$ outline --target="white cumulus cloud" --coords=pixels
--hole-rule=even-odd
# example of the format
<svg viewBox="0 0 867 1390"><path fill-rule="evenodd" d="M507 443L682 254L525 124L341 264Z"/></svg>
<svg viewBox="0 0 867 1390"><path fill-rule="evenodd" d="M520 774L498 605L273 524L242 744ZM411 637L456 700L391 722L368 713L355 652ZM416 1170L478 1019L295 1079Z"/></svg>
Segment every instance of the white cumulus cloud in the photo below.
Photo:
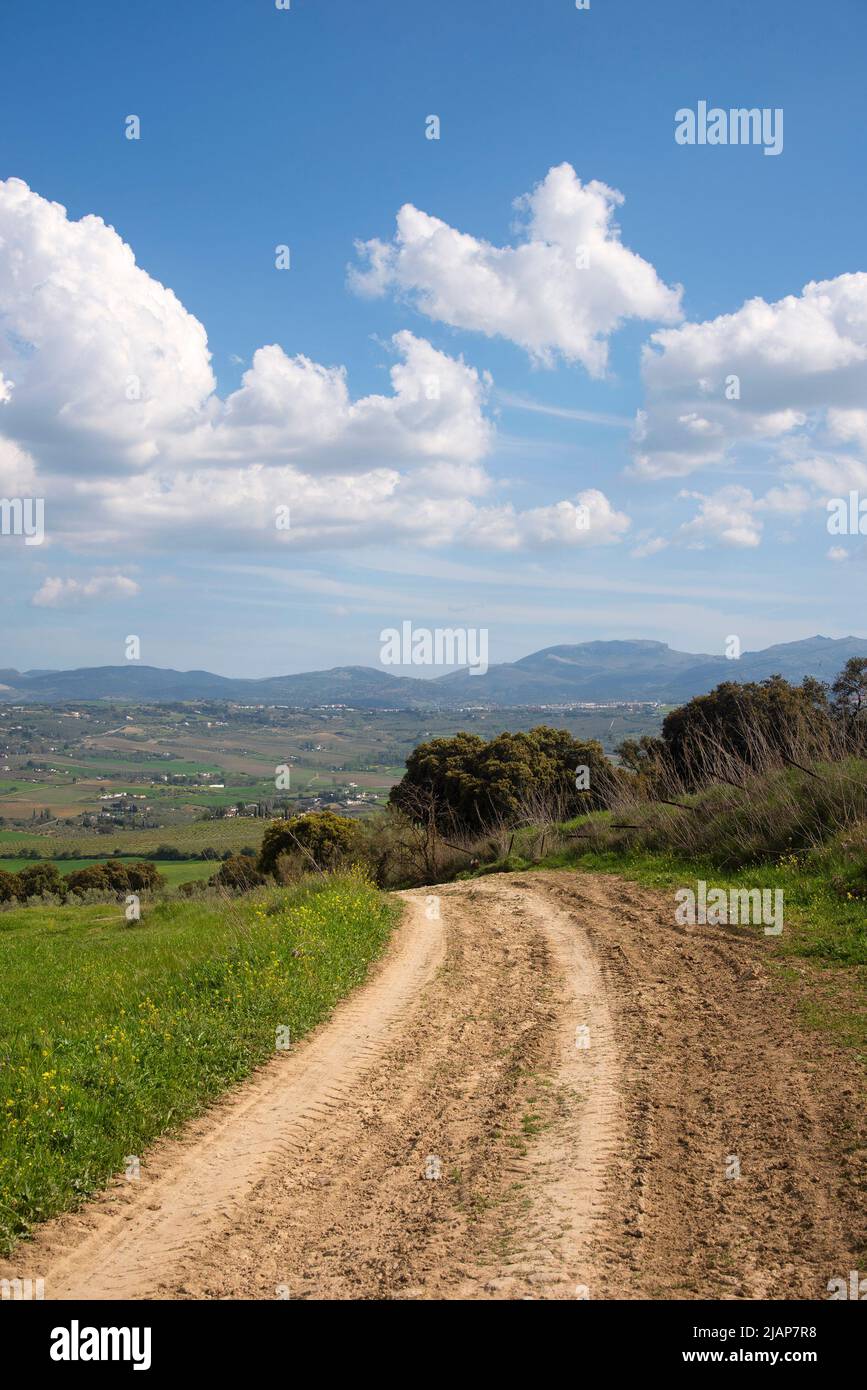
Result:
<svg viewBox="0 0 867 1390"><path fill-rule="evenodd" d="M88 469L122 469L143 465L157 453L160 432L181 430L195 417L214 388L205 330L169 290L137 266L131 248L97 215L71 221L60 204L48 202L15 178L0 183L0 370L14 381L14 390L4 408L2 428L48 464L75 467L86 457Z"/></svg>
<svg viewBox="0 0 867 1390"><path fill-rule="evenodd" d="M518 245L499 247L461 231L408 203L400 207L394 239L387 243L375 238L356 245L363 264L350 270L350 282L359 293L375 296L391 291L407 296L429 318L462 329L505 338L525 349L537 363L550 364L559 356L569 362L581 362L594 377L604 375L608 358L608 337L629 317L671 324L681 318L681 288L665 286L649 262L623 245L613 214L624 201L621 193L596 180L583 184L568 162L550 169L544 180L515 203L526 219Z"/></svg>
<svg viewBox="0 0 867 1390"><path fill-rule="evenodd" d="M722 466L736 446L761 446L807 435L820 427L831 442L867 444L867 273L854 273L807 285L799 295L790 295L772 304L754 297L735 312L711 320L654 331L642 357L646 400L634 438L636 454L634 472L652 478L683 476L702 468Z"/></svg>
<svg viewBox="0 0 867 1390"><path fill-rule="evenodd" d="M427 547L469 543L503 549L544 544L611 544L629 525L601 493L591 492L589 530L573 528L574 502L562 501L525 511L482 504L496 484L483 466L494 445L495 427L487 411L491 377L406 330L390 342L389 390L353 398L343 365L324 365L271 343L256 350L239 388L223 399L216 393L205 329L172 292L137 265L132 249L97 215L71 221L64 210L13 178L0 185L0 480L5 494L45 497L47 542L72 542L77 549L213 548L274 547L324 548L407 542ZM131 581L103 576L90 581L47 579L33 600L39 607L128 593ZM533 214L541 228L557 220L549 190ZM278 507L292 512L288 531L275 524ZM601 207L606 197L598 190L584 194Z"/></svg>

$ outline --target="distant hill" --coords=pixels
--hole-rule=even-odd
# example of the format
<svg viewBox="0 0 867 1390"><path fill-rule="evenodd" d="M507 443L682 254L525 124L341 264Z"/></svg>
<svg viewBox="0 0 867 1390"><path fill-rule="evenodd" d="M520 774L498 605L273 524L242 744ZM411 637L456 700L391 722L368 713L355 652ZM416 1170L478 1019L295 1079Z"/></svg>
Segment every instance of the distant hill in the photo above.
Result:
<svg viewBox="0 0 867 1390"><path fill-rule="evenodd" d="M755 652L744 652L738 661L711 655L680 652L658 642L643 640L592 642L544 649L510 664L492 666L486 676L473 676L461 671L440 678L436 683L452 702L487 701L497 704L556 703L565 701L652 700L674 704L708 691L723 680L756 681L777 673L796 683L808 675L831 681L851 656L867 657L867 639L848 637L834 640L818 636L797 642L777 645Z"/></svg>
<svg viewBox="0 0 867 1390"><path fill-rule="evenodd" d="M479 677L462 670L433 679L400 678L381 668L354 666L254 680L223 677L206 671L183 672L133 664L62 671L19 671L0 668L0 701L8 703L60 703L104 700L163 703L197 700L228 700L248 704L284 704L305 707L324 704L343 704L363 708L452 708L470 703L496 707L624 700L680 703L726 680L753 681L778 673L795 683L810 675L830 682L851 656L867 657L867 638L831 639L818 636L743 654L739 660L673 650L664 643L646 640L600 641L550 647L513 662L496 665Z"/></svg>

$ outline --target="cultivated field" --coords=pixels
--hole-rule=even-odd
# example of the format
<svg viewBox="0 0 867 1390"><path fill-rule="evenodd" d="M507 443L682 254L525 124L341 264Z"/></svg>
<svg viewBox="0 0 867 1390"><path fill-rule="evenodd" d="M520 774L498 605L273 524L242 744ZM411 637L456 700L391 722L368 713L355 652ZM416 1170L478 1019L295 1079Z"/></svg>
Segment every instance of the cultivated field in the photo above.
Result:
<svg viewBox="0 0 867 1390"><path fill-rule="evenodd" d="M33 849L43 857L79 850L80 856L149 853L166 843L193 854L211 846L219 852L259 846L263 814L328 806L351 816L365 816L385 804L390 788L401 778L408 754L421 741L465 729L489 737L503 729L526 730L543 721L538 710L470 711L449 715L347 710L295 711L278 709L246 710L224 705L179 707L83 705L74 709L0 707L0 856ZM544 722L567 728L579 739L598 738L609 753L620 740L658 731L661 715L622 709L544 713ZM288 768L288 786L276 787L277 768Z"/></svg>

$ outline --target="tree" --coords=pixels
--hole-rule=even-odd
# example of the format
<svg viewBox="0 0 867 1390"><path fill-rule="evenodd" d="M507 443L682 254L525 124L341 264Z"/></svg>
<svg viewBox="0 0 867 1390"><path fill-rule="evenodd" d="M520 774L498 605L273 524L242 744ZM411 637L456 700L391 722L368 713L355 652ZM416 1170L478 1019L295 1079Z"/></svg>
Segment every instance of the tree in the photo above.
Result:
<svg viewBox="0 0 867 1390"><path fill-rule="evenodd" d="M798 687L777 674L757 683L723 682L708 694L697 696L665 718L662 730L666 761L676 779L687 789L699 787L716 778L737 780L741 770L759 771L783 758L807 759L829 754L832 731L825 686L809 677Z"/></svg>
<svg viewBox="0 0 867 1390"><path fill-rule="evenodd" d="M661 738L643 734L638 740L632 739L625 740L617 747L616 752L620 759L621 765L637 778L637 789L640 793L651 794L663 784L667 766L667 746Z"/></svg>
<svg viewBox="0 0 867 1390"><path fill-rule="evenodd" d="M218 886L243 891L248 891L255 887L263 885L266 881L264 875L258 871L255 862L247 855L236 855L224 861L217 873L210 878L209 883L213 886Z"/></svg>
<svg viewBox="0 0 867 1390"><path fill-rule="evenodd" d="M108 879L103 865L91 865L75 871L66 876L65 883L68 893L83 894L89 890L106 891L108 887Z"/></svg>
<svg viewBox="0 0 867 1390"><path fill-rule="evenodd" d="M517 824L526 819L565 818L606 805L622 776L607 759L598 741L577 741L567 730L541 726L524 733L504 732L489 741L465 732L418 745L409 756L403 780L390 792L390 804L411 818L418 818L420 805L424 807L426 820L433 804L436 827L441 833L473 833L504 824Z"/></svg>
<svg viewBox="0 0 867 1390"><path fill-rule="evenodd" d="M854 657L849 659L831 687L831 708L834 715L841 722L847 741L852 740L858 752L863 746L867 732L867 658Z"/></svg>
<svg viewBox="0 0 867 1390"><path fill-rule="evenodd" d="M44 862L30 865L19 873L21 888L19 896L24 900L32 896L39 896L45 893L63 895L65 891L65 882L54 864L49 862Z"/></svg>
<svg viewBox="0 0 867 1390"><path fill-rule="evenodd" d="M126 866L128 887L131 892L155 891L165 886L167 881L164 876L160 874L153 863L143 861L139 861Z"/></svg>
<svg viewBox="0 0 867 1390"><path fill-rule="evenodd" d="M127 893L130 889L130 878L128 866L116 860L109 860L103 867L108 888L117 893Z"/></svg>
<svg viewBox="0 0 867 1390"><path fill-rule="evenodd" d="M67 891L79 894L93 890L120 896L132 892L153 891L165 886L166 881L152 863L142 861L130 864L109 861L104 864L94 864L70 873L64 880Z"/></svg>
<svg viewBox="0 0 867 1390"><path fill-rule="evenodd" d="M0 869L0 903L15 901L22 898L22 887L20 875Z"/></svg>
<svg viewBox="0 0 867 1390"><path fill-rule="evenodd" d="M263 873L274 875L280 855L285 853L304 856L311 868L322 870L334 868L358 849L361 839L359 828L353 821L329 811L323 811L296 816L289 819L272 821L265 830L258 859L258 868Z"/></svg>

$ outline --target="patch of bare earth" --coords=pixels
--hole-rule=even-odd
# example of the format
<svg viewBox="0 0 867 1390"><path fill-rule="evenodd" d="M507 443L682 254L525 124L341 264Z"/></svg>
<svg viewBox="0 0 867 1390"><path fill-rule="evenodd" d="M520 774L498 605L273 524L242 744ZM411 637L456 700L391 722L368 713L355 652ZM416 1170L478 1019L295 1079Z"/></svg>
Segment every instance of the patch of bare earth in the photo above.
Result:
<svg viewBox="0 0 867 1390"><path fill-rule="evenodd" d="M269 1064L184 1133L150 1151L139 1184L118 1183L80 1212L47 1224L0 1274L44 1278L48 1298L692 1298L827 1298L826 1282L864 1264L864 1099L851 1054L799 1025L796 997L780 990L765 962L766 942L738 929L675 926L671 900L608 876L545 872L491 877L439 888L437 918L425 890L405 894L407 914L375 975L299 1048Z"/></svg>

